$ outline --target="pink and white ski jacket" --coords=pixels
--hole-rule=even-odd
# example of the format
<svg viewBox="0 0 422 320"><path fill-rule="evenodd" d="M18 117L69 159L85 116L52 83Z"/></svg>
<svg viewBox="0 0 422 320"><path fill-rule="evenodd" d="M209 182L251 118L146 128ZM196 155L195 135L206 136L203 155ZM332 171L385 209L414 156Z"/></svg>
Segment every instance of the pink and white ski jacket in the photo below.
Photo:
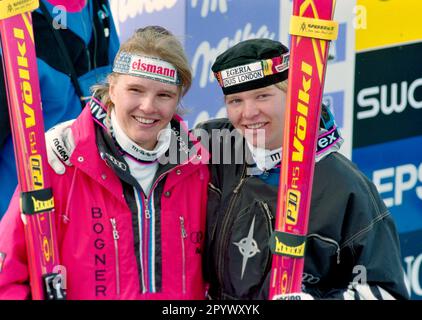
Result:
<svg viewBox="0 0 422 320"><path fill-rule="evenodd" d="M58 175L49 169L55 201L56 226L61 263L66 269L67 299L203 299L205 295L201 257L205 232L205 220L209 174L207 164L192 163L193 158L209 157L206 151L200 148L188 160L181 164L159 166L159 175L153 184L150 194L145 196L136 188L118 176L115 166L124 167L123 158L111 152L104 158L104 145L101 158L99 152L101 145L98 138L99 127L93 122L90 108L86 108L72 126L76 147L71 157L72 167L67 167L65 175ZM19 194L17 190L0 225L0 299L30 299L29 278L24 230L19 211ZM172 125L180 123L173 118ZM181 124L179 132L184 131Z"/></svg>

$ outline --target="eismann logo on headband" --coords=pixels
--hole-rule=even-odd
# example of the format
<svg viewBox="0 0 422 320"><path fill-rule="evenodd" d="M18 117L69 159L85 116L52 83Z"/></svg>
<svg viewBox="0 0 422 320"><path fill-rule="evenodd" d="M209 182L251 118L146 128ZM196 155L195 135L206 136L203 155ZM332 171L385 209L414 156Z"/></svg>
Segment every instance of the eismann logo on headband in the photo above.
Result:
<svg viewBox="0 0 422 320"><path fill-rule="evenodd" d="M181 83L178 77L177 69L171 64L163 60L156 58L129 54L127 53L121 53L114 66L113 70L114 72L123 73L136 76L147 78L154 80L177 85Z"/></svg>
<svg viewBox="0 0 422 320"><path fill-rule="evenodd" d="M150 78L154 80L159 80L173 84L177 84L177 69L170 64L162 60L145 57L135 56L131 58L130 65L129 73L134 75L138 75L144 77Z"/></svg>

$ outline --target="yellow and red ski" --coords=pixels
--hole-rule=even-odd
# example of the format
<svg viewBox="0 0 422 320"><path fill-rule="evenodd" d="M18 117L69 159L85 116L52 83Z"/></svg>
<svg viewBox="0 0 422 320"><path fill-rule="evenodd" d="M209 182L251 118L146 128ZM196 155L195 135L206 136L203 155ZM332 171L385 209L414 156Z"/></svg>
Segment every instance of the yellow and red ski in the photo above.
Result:
<svg viewBox="0 0 422 320"><path fill-rule="evenodd" d="M54 201L49 179L47 173L47 160L43 118L41 106L39 82L32 24L31 11L36 9L39 5L38 0L2 0L0 4L0 32L3 64L11 127L17 168L18 182L21 193L21 211L25 232L32 298L37 300L46 299L65 299L65 294L62 284L63 280L59 260L55 231Z"/></svg>
<svg viewBox="0 0 422 320"><path fill-rule="evenodd" d="M270 245L273 255L270 283L269 299L274 299L276 295L301 292L301 288L308 221L310 206L317 140L326 65L330 40L336 39L338 26L332 19L334 12L335 0L293 0L293 14L290 24L291 41L290 46L290 55L289 80L283 144L282 148L283 152L277 208L275 230L271 238Z"/></svg>

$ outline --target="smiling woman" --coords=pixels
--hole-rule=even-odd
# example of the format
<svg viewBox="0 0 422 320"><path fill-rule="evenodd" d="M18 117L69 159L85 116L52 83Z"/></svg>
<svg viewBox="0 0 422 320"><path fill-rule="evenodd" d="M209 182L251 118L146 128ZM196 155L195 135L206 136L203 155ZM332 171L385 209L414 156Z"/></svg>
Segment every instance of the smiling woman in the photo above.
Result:
<svg viewBox="0 0 422 320"><path fill-rule="evenodd" d="M151 150L156 146L163 129L167 129L170 121L176 113L178 102L190 87L192 80L188 62L181 46L177 39L165 29L160 27L141 28L126 42L120 48L115 60L113 71L108 78L108 83L94 87L96 94L107 107L107 111L112 121L114 117L125 134L139 146L147 150Z"/></svg>
<svg viewBox="0 0 422 320"><path fill-rule="evenodd" d="M210 133L219 129L228 133L214 139L212 135L209 144L246 160L224 162L213 154L207 218L207 237L204 268L210 284L208 292L212 299L244 300L269 298L271 258L270 241L275 225L275 218L279 203L278 194L288 193L289 206L286 220L294 219L301 194L295 189L286 190L286 185L280 185L280 175L290 170L283 162L286 154L294 154L296 150L282 150L288 72L289 53L287 48L279 42L268 39L251 39L240 42L217 57L212 69L225 97L228 119L215 119L199 124L198 128ZM308 235L306 242L304 274L301 293L277 297L283 299L403 299L408 297L402 270L397 232L392 218L372 182L347 159L337 152L342 140L337 131L334 119L328 110L322 105L318 142L319 149L316 154ZM313 171L303 172L298 159L292 167L292 188L300 182L298 175L312 175ZM306 125L298 118L295 134L300 138L294 146L300 152L301 136L306 135ZM306 101L308 97L303 91L301 110L306 113ZM232 139L232 130L240 133L240 139ZM260 135L266 138L264 142L259 141ZM275 238L279 247L284 243Z"/></svg>
<svg viewBox="0 0 422 320"><path fill-rule="evenodd" d="M286 93L275 85L262 88L226 95L225 99L227 106L227 115L233 125L253 146L271 150L279 148L282 144L283 138L284 113L286 101ZM264 140L259 139L261 133Z"/></svg>
<svg viewBox="0 0 422 320"><path fill-rule="evenodd" d="M165 129L175 114L177 105L179 98L179 94L177 86L172 84L164 83L144 78L128 75L120 75L112 78L110 85L110 99L113 104L113 111L115 112L116 120L122 128L125 134L139 146L147 150L151 150L157 145L157 138L161 130Z"/></svg>
<svg viewBox="0 0 422 320"><path fill-rule="evenodd" d="M170 32L160 27L152 26L137 30L131 38L121 46L114 62L113 71L108 77L107 83L95 86L92 99L70 128L74 141L70 161L72 166L62 175L52 173L52 186L59 223L57 227L61 260L66 270L68 287L67 298L74 299L203 299L205 295L202 267L203 236L196 242L188 241L194 234L205 234L205 215L209 174L206 164L208 153L190 138L185 126L176 112L179 101L190 87L192 78L186 56L180 43ZM0 252L5 254L0 285L0 298L29 298L28 278L23 231L22 221L19 214L19 197L15 196L0 226ZM170 164L167 155L173 150L181 150ZM204 163L198 163L197 159L203 159Z"/></svg>

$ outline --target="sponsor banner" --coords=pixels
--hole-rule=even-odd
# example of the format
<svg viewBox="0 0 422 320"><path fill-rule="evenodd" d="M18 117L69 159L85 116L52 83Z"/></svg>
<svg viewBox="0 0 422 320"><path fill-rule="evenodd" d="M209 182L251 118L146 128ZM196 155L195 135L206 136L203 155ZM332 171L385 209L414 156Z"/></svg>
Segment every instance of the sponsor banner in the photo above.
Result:
<svg viewBox="0 0 422 320"><path fill-rule="evenodd" d="M332 41L331 40L329 51L328 61L328 65L336 63L343 62L346 60L346 39L347 23L343 22L345 23L340 23L339 22L337 39ZM287 34L286 39L289 39L286 41L288 41L286 45L289 46L290 42L290 34Z"/></svg>
<svg viewBox="0 0 422 320"><path fill-rule="evenodd" d="M403 265L409 290L410 290L411 299L422 300L422 233L422 229L413 232L400 234L400 242L402 255Z"/></svg>
<svg viewBox="0 0 422 320"><path fill-rule="evenodd" d="M422 135L404 140L391 142L353 150L353 160L359 167L372 181L376 186L382 198L392 214L396 222L399 232L409 232L422 228Z"/></svg>
<svg viewBox="0 0 422 320"><path fill-rule="evenodd" d="M217 56L224 51L243 40L254 38L263 38L278 39L279 17L279 0L266 0L259 3L255 0L230 1L226 0L201 0L191 0L187 2L186 25L186 48L194 77L191 89L181 103L189 112L183 117L188 121L189 127L193 127L195 123L226 115L222 90L215 79L211 71L211 67ZM258 11L265 14L257 14Z"/></svg>
<svg viewBox="0 0 422 320"><path fill-rule="evenodd" d="M328 60L329 64L344 62L346 59L346 49L349 50L346 45L351 45L346 41L349 40L347 34L348 28L351 27L353 17L350 12L353 10L352 1L349 3L342 4L336 7L334 16L334 20L339 23L337 39L330 42L330 44ZM281 0L280 21L280 36L279 40L287 46L290 46L290 39L289 28L292 12L292 0Z"/></svg>
<svg viewBox="0 0 422 320"><path fill-rule="evenodd" d="M394 45L395 46L402 43L407 43L422 40L422 34L421 21L422 13L422 1L418 0L394 1L379 1L357 0L357 5L354 10L356 16L355 20L356 30L356 50L359 51Z"/></svg>
<svg viewBox="0 0 422 320"><path fill-rule="evenodd" d="M422 42L411 44L373 51L358 53L356 57L355 98L354 116L353 143L354 148L415 136L422 134L422 66L420 58L422 51Z"/></svg>
<svg viewBox="0 0 422 320"><path fill-rule="evenodd" d="M120 41L123 42L129 38L136 29L150 25L159 25L166 28L176 35L183 37L185 33L185 12L186 0L128 0L124 1L118 0L110 0L110 6Z"/></svg>

